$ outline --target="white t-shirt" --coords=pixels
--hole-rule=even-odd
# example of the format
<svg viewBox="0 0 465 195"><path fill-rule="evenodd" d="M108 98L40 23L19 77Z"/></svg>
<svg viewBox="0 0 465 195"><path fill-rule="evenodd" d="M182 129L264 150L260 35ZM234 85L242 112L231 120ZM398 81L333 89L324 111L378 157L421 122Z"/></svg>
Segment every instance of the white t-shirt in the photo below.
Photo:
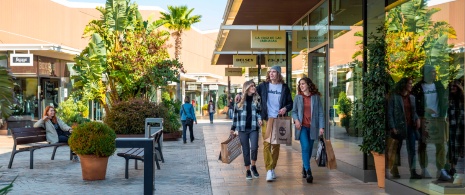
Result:
<svg viewBox="0 0 465 195"><path fill-rule="evenodd" d="M431 114L431 117L437 117L438 115L438 97L437 90L434 83L430 84L424 83L422 86L424 92L425 104L425 109L430 109L436 112L436 114ZM429 114L425 112L425 115L428 116Z"/></svg>
<svg viewBox="0 0 465 195"><path fill-rule="evenodd" d="M269 83L268 94L267 108L268 113L268 117L275 118L277 117L280 107L280 101L282 90L282 84L275 84Z"/></svg>

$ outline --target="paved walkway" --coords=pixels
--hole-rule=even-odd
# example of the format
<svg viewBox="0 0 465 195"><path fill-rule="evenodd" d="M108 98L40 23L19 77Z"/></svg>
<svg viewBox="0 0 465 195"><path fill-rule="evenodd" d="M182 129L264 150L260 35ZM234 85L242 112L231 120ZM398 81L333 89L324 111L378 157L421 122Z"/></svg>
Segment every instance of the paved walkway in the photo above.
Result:
<svg viewBox="0 0 465 195"><path fill-rule="evenodd" d="M163 143L163 148L165 163L161 163L161 170L155 170L155 194L200 194L204 195L213 194L313 194L385 194L383 189L379 189L375 183L364 183L341 172L312 166L314 177L314 184L307 184L300 174L301 166L300 153L288 146L281 146L280 158L276 170L277 180L273 182L265 182L266 171L263 164L262 145L260 140L257 168L261 175L258 179L246 180L242 155L230 164L225 164L218 161L218 155L220 151L220 142L227 139L231 122L225 119L215 119L214 125L203 119L194 128L195 139L193 143L182 144L182 139ZM109 158L106 180L90 182L82 180L80 164L68 160L68 147L59 148L54 161L50 160L52 148L39 149L35 152L34 169L29 169L29 154L25 152L16 154L12 169L7 168L13 143L10 136L0 136L0 187L17 177L13 189L10 194L93 194L97 193L118 194L143 194L143 163L139 163L139 170L134 169L133 161L130 162L129 180L124 178L124 159L115 155Z"/></svg>

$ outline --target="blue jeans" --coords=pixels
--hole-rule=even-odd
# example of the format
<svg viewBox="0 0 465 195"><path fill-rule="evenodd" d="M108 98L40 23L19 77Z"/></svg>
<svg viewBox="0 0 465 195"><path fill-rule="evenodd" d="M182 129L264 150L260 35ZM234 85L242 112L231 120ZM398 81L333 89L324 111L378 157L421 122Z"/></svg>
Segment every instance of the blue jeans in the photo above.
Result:
<svg viewBox="0 0 465 195"><path fill-rule="evenodd" d="M233 112L234 110L230 108L228 111L229 118L232 119L233 117L234 112L233 114Z"/></svg>
<svg viewBox="0 0 465 195"><path fill-rule="evenodd" d="M183 142L186 142L186 135L187 127L189 127L190 139L191 143L194 139L193 130L193 124L189 125L187 124L185 120L180 121L182 122L183 132Z"/></svg>
<svg viewBox="0 0 465 195"><path fill-rule="evenodd" d="M312 154L314 140L311 140L310 137L310 128L304 127L302 125L301 130L300 141L302 153L302 159L305 170L311 170L310 165L310 158Z"/></svg>
<svg viewBox="0 0 465 195"><path fill-rule="evenodd" d="M213 116L214 112L210 112L210 114L209 112L210 122L213 122Z"/></svg>

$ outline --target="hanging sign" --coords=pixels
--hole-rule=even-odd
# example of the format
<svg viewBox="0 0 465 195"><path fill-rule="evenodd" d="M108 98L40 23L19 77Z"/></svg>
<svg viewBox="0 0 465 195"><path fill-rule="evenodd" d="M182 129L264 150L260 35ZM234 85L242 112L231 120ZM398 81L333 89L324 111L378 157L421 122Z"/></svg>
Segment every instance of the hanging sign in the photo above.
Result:
<svg viewBox="0 0 465 195"><path fill-rule="evenodd" d="M10 66L33 66L33 54L10 54Z"/></svg>
<svg viewBox="0 0 465 195"><path fill-rule="evenodd" d="M286 65L286 56L284 55L265 55L265 63L267 67L275 66L276 65L283 67L287 66Z"/></svg>
<svg viewBox="0 0 465 195"><path fill-rule="evenodd" d="M251 48L271 48L269 49L285 48L286 44L285 35L286 37L286 32L284 31L251 31Z"/></svg>
<svg viewBox="0 0 465 195"><path fill-rule="evenodd" d="M249 77L252 76L258 76L258 68L248 68ZM267 70L267 68L262 68L261 71L261 76L266 76Z"/></svg>
<svg viewBox="0 0 465 195"><path fill-rule="evenodd" d="M256 55L233 55L233 66L236 67L253 67L258 63L256 62L257 58Z"/></svg>
<svg viewBox="0 0 465 195"><path fill-rule="evenodd" d="M197 90L197 85L188 85L188 90Z"/></svg>
<svg viewBox="0 0 465 195"><path fill-rule="evenodd" d="M242 68L225 68L225 76L242 76Z"/></svg>
<svg viewBox="0 0 465 195"><path fill-rule="evenodd" d="M209 85L208 89L209 87L209 90L218 90L218 85Z"/></svg>

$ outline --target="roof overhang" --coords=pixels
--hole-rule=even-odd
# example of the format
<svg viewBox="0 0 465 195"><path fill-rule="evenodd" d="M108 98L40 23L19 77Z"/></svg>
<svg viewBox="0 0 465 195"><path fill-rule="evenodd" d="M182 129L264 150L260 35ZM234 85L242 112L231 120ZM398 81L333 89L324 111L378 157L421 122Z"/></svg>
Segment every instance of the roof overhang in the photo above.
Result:
<svg viewBox="0 0 465 195"><path fill-rule="evenodd" d="M14 53L18 52L22 53L26 52L35 54L36 55L44 56L49 57L66 60L73 61L75 56L80 54L81 50L61 45L53 44L0 44L0 51L13 51Z"/></svg>
<svg viewBox="0 0 465 195"><path fill-rule="evenodd" d="M220 32L218 35L214 53L212 57L212 65L232 65L232 53L255 54L263 53L268 51L262 50L250 50L250 30L292 30L292 25L297 21L316 5L321 1L319 0L289 0L285 1L279 0L229 0L226 7ZM283 52L285 51L273 51L276 52Z"/></svg>

